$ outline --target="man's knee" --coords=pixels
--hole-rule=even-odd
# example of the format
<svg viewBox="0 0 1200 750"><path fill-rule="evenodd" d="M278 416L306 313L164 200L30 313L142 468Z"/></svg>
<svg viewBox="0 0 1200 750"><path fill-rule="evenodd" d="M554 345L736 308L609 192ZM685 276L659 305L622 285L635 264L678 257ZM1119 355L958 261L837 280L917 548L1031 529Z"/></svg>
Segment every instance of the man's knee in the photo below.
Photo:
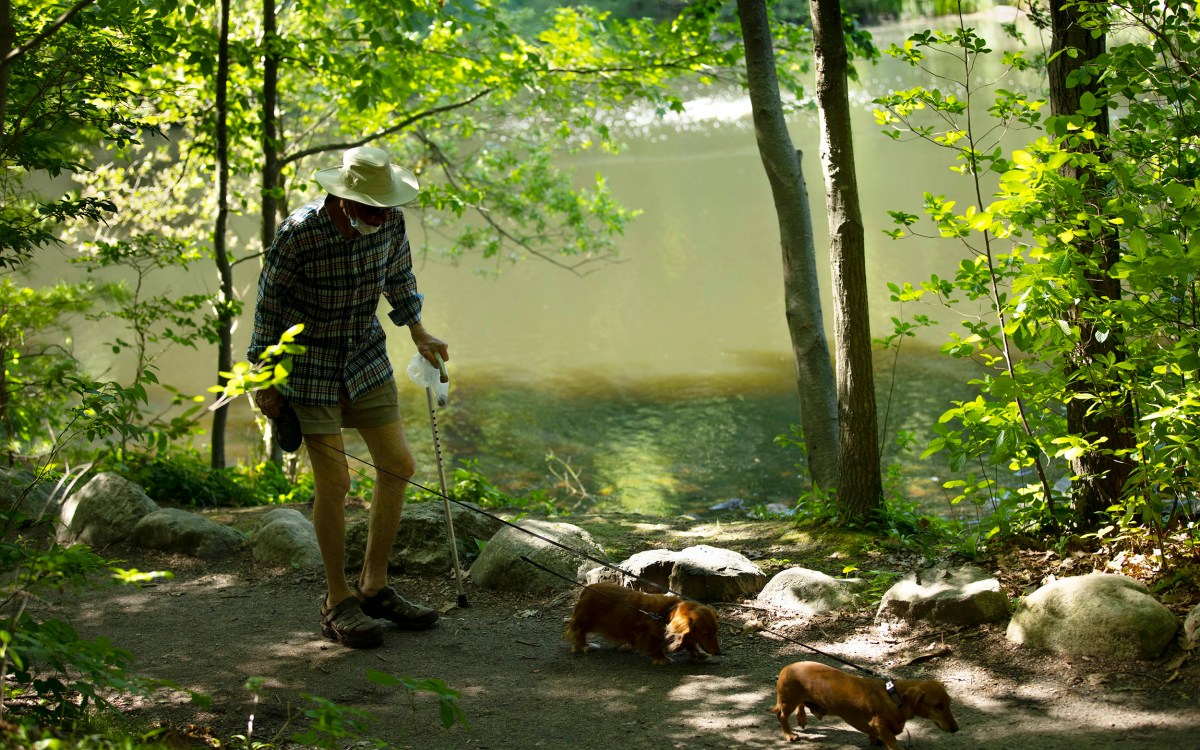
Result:
<svg viewBox="0 0 1200 750"><path fill-rule="evenodd" d="M407 483L415 474L416 467L414 458L410 452L405 451L388 462L387 465L379 467L380 479L401 481Z"/></svg>
<svg viewBox="0 0 1200 750"><path fill-rule="evenodd" d="M351 488L351 482L348 470L334 471L318 470L315 466L313 473L315 495L320 499L328 498L339 502L347 495Z"/></svg>

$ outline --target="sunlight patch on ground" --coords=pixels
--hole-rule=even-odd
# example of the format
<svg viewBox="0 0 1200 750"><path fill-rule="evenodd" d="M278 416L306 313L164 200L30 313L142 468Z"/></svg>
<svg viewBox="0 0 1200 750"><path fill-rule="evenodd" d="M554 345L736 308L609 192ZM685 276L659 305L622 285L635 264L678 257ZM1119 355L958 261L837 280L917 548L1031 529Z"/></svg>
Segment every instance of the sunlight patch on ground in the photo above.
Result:
<svg viewBox="0 0 1200 750"><path fill-rule="evenodd" d="M227 574L210 574L191 581L177 582L167 579L160 579L144 584L133 583L127 584L114 583L112 592L108 599L123 611L130 613L142 612L158 606L172 599L186 597L189 592L199 590L207 593L233 588L237 583L234 576ZM83 621L89 621L88 612L84 611L80 616Z"/></svg>
<svg viewBox="0 0 1200 750"><path fill-rule="evenodd" d="M631 528L637 533L658 533L670 531L670 527L668 524L656 523L648 523L638 522L631 524Z"/></svg>
<svg viewBox="0 0 1200 750"><path fill-rule="evenodd" d="M715 725L746 727L761 726L765 707L773 696L760 686L749 686L746 677L720 677L713 675L696 675L685 680L668 693L668 699L674 702L693 704L685 711L681 712L682 725L698 731L710 729Z"/></svg>
<svg viewBox="0 0 1200 750"><path fill-rule="evenodd" d="M239 585L238 577L234 574L222 573L205 574L190 581L179 583L172 587L182 591L190 589L202 589L207 591L228 588L232 588Z"/></svg>

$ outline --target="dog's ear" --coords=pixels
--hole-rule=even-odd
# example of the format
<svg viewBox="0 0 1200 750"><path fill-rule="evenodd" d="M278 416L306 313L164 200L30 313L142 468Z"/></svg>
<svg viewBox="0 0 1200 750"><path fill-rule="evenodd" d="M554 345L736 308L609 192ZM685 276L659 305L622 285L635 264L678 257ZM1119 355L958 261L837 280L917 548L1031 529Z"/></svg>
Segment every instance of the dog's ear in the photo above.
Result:
<svg viewBox="0 0 1200 750"><path fill-rule="evenodd" d="M667 651L677 650L683 646L685 638L691 631L690 605L686 602L682 602L671 609L665 632L664 644Z"/></svg>
<svg viewBox="0 0 1200 750"><path fill-rule="evenodd" d="M920 714L920 709L926 698L924 691L917 686L910 686L900 694L901 705L904 710L905 715L910 718Z"/></svg>

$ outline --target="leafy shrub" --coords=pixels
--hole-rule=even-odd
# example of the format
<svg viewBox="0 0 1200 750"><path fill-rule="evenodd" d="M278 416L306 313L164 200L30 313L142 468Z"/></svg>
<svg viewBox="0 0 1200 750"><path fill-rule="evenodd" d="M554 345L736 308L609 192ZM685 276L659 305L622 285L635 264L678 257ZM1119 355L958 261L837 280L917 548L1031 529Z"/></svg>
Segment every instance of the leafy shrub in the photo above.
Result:
<svg viewBox="0 0 1200 750"><path fill-rule="evenodd" d="M562 509L556 507L552 499L543 491L534 491L523 497L513 496L502 491L480 470L477 461L467 460L454 471L452 483L448 489L451 500L474 504L484 508L516 508L543 512L549 515L562 514ZM413 500L417 502L441 498L437 488L419 489L414 493Z"/></svg>
<svg viewBox="0 0 1200 750"><path fill-rule="evenodd" d="M269 461L250 466L222 469L213 469L206 459L193 449L177 449L165 454L114 452L97 465L96 469L113 471L142 487L150 498L160 503L197 507L244 507L307 500L312 494L312 475L301 475L294 484L279 465Z"/></svg>
<svg viewBox="0 0 1200 750"><path fill-rule="evenodd" d="M26 603L40 591L85 585L95 573L107 570L109 563L81 544L65 548L53 543L41 550L25 537L6 533L0 544L0 572L4 573L4 583L0 588L0 673L3 678L1 698L8 713L41 722L70 723L86 716L92 708L111 708L106 695L111 691L126 693L147 693L147 683L132 672L132 655L102 638L91 640L81 639L69 623L54 618L42 620L30 613ZM11 533L15 513L0 514L0 528Z"/></svg>

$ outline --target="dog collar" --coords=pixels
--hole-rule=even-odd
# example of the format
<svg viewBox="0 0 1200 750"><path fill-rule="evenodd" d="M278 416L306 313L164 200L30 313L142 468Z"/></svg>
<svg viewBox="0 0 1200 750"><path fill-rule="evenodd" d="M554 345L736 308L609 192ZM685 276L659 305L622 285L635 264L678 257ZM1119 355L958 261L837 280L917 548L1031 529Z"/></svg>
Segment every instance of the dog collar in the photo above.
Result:
<svg viewBox="0 0 1200 750"><path fill-rule="evenodd" d="M903 706L900 697L897 692L893 681L889 679L885 683L885 689L888 694L896 705L898 707Z"/></svg>

